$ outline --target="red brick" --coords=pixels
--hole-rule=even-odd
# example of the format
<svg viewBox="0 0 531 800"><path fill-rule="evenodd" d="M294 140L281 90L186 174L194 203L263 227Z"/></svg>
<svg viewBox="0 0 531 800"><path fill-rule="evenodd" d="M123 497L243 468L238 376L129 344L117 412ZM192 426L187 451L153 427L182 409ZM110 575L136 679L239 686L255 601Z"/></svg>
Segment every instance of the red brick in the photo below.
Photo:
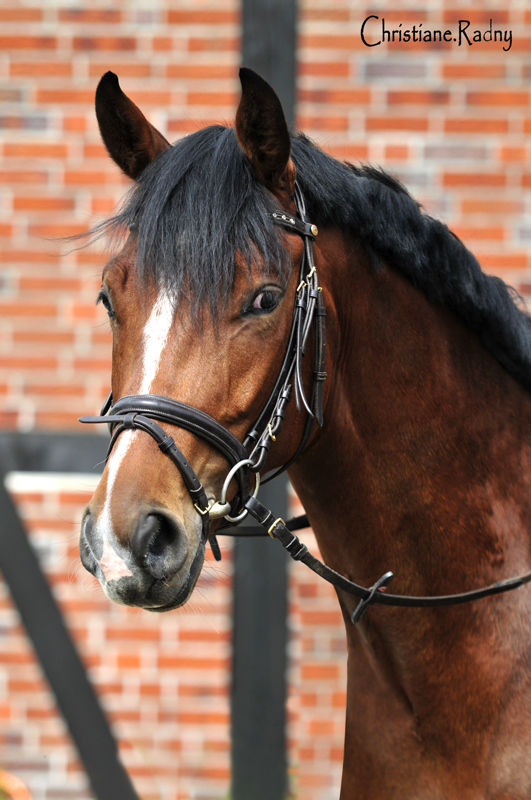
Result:
<svg viewBox="0 0 531 800"><path fill-rule="evenodd" d="M63 223L59 224L35 224L29 226L29 232L30 236L49 238L56 238L72 236L85 232L86 226L78 224Z"/></svg>
<svg viewBox="0 0 531 800"><path fill-rule="evenodd" d="M86 118L78 116L66 115L63 119L63 126L64 130L69 131L79 131L81 132L86 130L87 125Z"/></svg>
<svg viewBox="0 0 531 800"><path fill-rule="evenodd" d="M419 118L411 117L395 117L391 115L375 117L369 116L366 121L366 131L390 130L413 131L428 131L428 119L424 117Z"/></svg>
<svg viewBox="0 0 531 800"><path fill-rule="evenodd" d="M173 42L172 37L166 36L164 37L154 37L152 45L155 52L160 51L169 51L173 49Z"/></svg>
<svg viewBox="0 0 531 800"><path fill-rule="evenodd" d="M140 686L140 695L143 696L158 697L161 693L161 686L158 684L152 684L142 683Z"/></svg>
<svg viewBox="0 0 531 800"><path fill-rule="evenodd" d="M34 331L15 331L13 334L13 341L17 342L36 343L73 344L75 340L75 335L73 331L56 331L58 330L48 331L36 330Z"/></svg>
<svg viewBox="0 0 531 800"><path fill-rule="evenodd" d="M41 8L22 8L0 8L0 22L26 22L41 21L43 17L43 12Z"/></svg>
<svg viewBox="0 0 531 800"><path fill-rule="evenodd" d="M188 44L188 49L192 52L212 51L210 52L228 51L239 52L240 48L240 39L237 37L224 37L210 38L190 37Z"/></svg>
<svg viewBox="0 0 531 800"><path fill-rule="evenodd" d="M508 122L506 119L450 118L445 121L445 131L449 133L466 133L483 134L506 133L508 129Z"/></svg>
<svg viewBox="0 0 531 800"><path fill-rule="evenodd" d="M136 655L128 654L119 654L117 658L117 664L120 669L132 669L137 670L140 668L141 662L140 656Z"/></svg>
<svg viewBox="0 0 531 800"><path fill-rule="evenodd" d="M407 160L409 156L409 148L404 145L388 145L385 149L385 156L386 160L396 160L400 161Z"/></svg>
<svg viewBox="0 0 531 800"><path fill-rule="evenodd" d="M447 172L443 174L443 185L447 187L454 186L464 186L468 187L473 186L506 186L506 176L502 173L475 172L471 173L453 173Z"/></svg>
<svg viewBox="0 0 531 800"><path fill-rule="evenodd" d="M523 213L524 207L522 202L505 200L500 200L466 199L461 201L461 209L463 214L472 214L476 213L485 214L513 214L518 215Z"/></svg>
<svg viewBox="0 0 531 800"><path fill-rule="evenodd" d="M146 62L123 62L117 63L106 60L104 64L91 62L89 66L89 76L99 78L104 74L107 69L110 69L121 78L128 77L146 78L152 75L152 68L150 64Z"/></svg>
<svg viewBox="0 0 531 800"><path fill-rule="evenodd" d="M48 173L43 171L33 170L0 170L0 183L8 184L13 183L47 183L48 179Z"/></svg>
<svg viewBox="0 0 531 800"><path fill-rule="evenodd" d="M324 20L336 22L346 22L351 18L351 14L348 8L300 8L299 17L302 20Z"/></svg>
<svg viewBox="0 0 531 800"><path fill-rule="evenodd" d="M387 94L387 101L389 105L411 104L418 105L444 105L448 104L450 95L448 91L416 91L411 90L407 91L389 91Z"/></svg>
<svg viewBox="0 0 531 800"><path fill-rule="evenodd" d="M55 36L26 36L20 35L14 36L0 35L0 50L4 51L21 49L28 50L54 50L57 46L57 40Z"/></svg>
<svg viewBox="0 0 531 800"><path fill-rule="evenodd" d="M5 664L15 664L19 665L34 664L36 659L28 652L12 652L0 651L0 663ZM42 495L37 496L41 502L42 500ZM21 500L22 498L19 494L18 499Z"/></svg>
<svg viewBox="0 0 531 800"><path fill-rule="evenodd" d="M107 173L103 171L85 170L66 170L64 176L65 185L82 185L97 184L104 185L107 181Z"/></svg>
<svg viewBox="0 0 531 800"><path fill-rule="evenodd" d="M47 105L56 104L60 105L73 103L93 105L95 91L91 89L39 89L36 93L36 101L41 104Z"/></svg>
<svg viewBox="0 0 531 800"><path fill-rule="evenodd" d="M331 736L334 732L334 722L330 720L312 720L309 725L309 729L310 735L315 736Z"/></svg>
<svg viewBox="0 0 531 800"><path fill-rule="evenodd" d="M182 629L179 634L179 639L183 641L195 641L214 642L229 641L230 637L229 632L220 631L212 629L206 629L202 628L200 629Z"/></svg>
<svg viewBox="0 0 531 800"><path fill-rule="evenodd" d="M349 125L348 117L339 115L329 115L325 116L309 115L297 115L297 126L303 129L307 129L335 131L347 130Z"/></svg>
<svg viewBox="0 0 531 800"><path fill-rule="evenodd" d="M213 8L207 8L199 10L190 10L170 9L167 13L167 22L170 24L182 25L193 24L204 24L208 25L225 24L238 24L240 21L240 15L238 11L220 10Z"/></svg>
<svg viewBox="0 0 531 800"><path fill-rule="evenodd" d="M30 303L22 301L20 302L9 302L0 300L0 317L12 316L51 317L55 317L57 313L57 308L56 304L48 303Z"/></svg>
<svg viewBox="0 0 531 800"><path fill-rule="evenodd" d="M239 98L239 94L232 92L223 92L218 91L214 92L189 92L187 96L187 104L190 106L199 105L232 106L236 106Z"/></svg>
<svg viewBox="0 0 531 800"><path fill-rule="evenodd" d="M8 692L19 692L24 693L43 692L47 688L44 680L29 680L13 679L8 682Z"/></svg>
<svg viewBox="0 0 531 800"><path fill-rule="evenodd" d="M338 668L337 664L321 663L313 663L307 662L301 666L301 675L304 680L335 680L338 676Z"/></svg>
<svg viewBox="0 0 531 800"><path fill-rule="evenodd" d="M496 63L488 63L484 62L480 63L452 62L444 63L442 74L444 78L449 79L464 79L462 80L477 79L488 80L505 78L506 73L506 69L504 64Z"/></svg>
<svg viewBox="0 0 531 800"><path fill-rule="evenodd" d="M214 686L204 685L189 685L182 683L179 684L178 692L179 696L186 697L196 697L209 698L223 696L228 696L229 692L228 687L219 685Z"/></svg>
<svg viewBox="0 0 531 800"><path fill-rule="evenodd" d="M298 100L302 102L325 104L366 104L370 102L371 97L371 93L369 89L335 89L322 89L317 90L300 90L298 93Z"/></svg>
<svg viewBox="0 0 531 800"><path fill-rule="evenodd" d="M528 257L527 253L488 253L480 254L476 252L476 257L484 269L522 269L528 267Z"/></svg>
<svg viewBox="0 0 531 800"><path fill-rule="evenodd" d="M478 105L483 106L492 105L515 106L525 106L529 104L529 92L525 91L518 91L505 89L502 91L494 91L468 92L466 98L468 105Z"/></svg>
<svg viewBox="0 0 531 800"><path fill-rule="evenodd" d="M177 63L173 64L169 64L166 69L166 74L168 78L173 78L194 79L194 78L211 80L218 79L230 79L236 77L236 69L230 65L210 64L196 64Z"/></svg>
<svg viewBox="0 0 531 800"><path fill-rule="evenodd" d="M5 157L10 158L16 157L29 158L58 158L63 159L67 157L68 149L66 144L23 143L19 144L11 143L5 143L3 147Z"/></svg>
<svg viewBox="0 0 531 800"><path fill-rule="evenodd" d="M366 49L359 36L353 35L324 35L303 35L299 37L299 48L305 48L331 50L337 51L343 49L350 51L362 48Z"/></svg>
<svg viewBox="0 0 531 800"><path fill-rule="evenodd" d="M170 118L168 121L168 132L180 132L184 133L193 132L198 129L198 124L196 120L188 118L182 118L174 119ZM219 124L219 119L213 118L207 118L201 117L201 126L207 126L217 124Z"/></svg>
<svg viewBox="0 0 531 800"><path fill-rule="evenodd" d="M21 76L28 77L33 76L41 78L47 76L70 77L72 74L72 64L69 62L44 62L40 61L22 62L12 61L9 68L11 76Z"/></svg>
<svg viewBox="0 0 531 800"><path fill-rule="evenodd" d="M118 36L99 36L95 37L87 36L73 37L73 45L74 51L98 51L102 50L107 51L135 51L137 47L137 42L134 37Z"/></svg>
<svg viewBox="0 0 531 800"><path fill-rule="evenodd" d="M172 668L191 669L213 669L226 668L228 665L228 659L214 658L196 658L188 656L160 656L158 659L158 667L162 669Z"/></svg>
<svg viewBox="0 0 531 800"><path fill-rule="evenodd" d="M18 211L44 211L48 213L55 211L69 211L73 210L75 206L74 198L62 197L40 196L32 195L30 196L15 196L13 199L13 208Z"/></svg>
<svg viewBox="0 0 531 800"><path fill-rule="evenodd" d="M500 158L504 161L509 161L524 162L527 156L526 147L502 147L500 151Z"/></svg>
<svg viewBox="0 0 531 800"><path fill-rule="evenodd" d="M500 241L506 238L505 229L499 226L493 226L483 227L459 225L451 226L453 231L460 239L483 240L495 240Z"/></svg>
<svg viewBox="0 0 531 800"><path fill-rule="evenodd" d="M117 9L79 8L65 8L59 10L59 22L93 23L111 23L115 24L123 21L123 15L121 11Z"/></svg>
<svg viewBox="0 0 531 800"><path fill-rule="evenodd" d="M367 145L359 144L349 144L338 146L328 145L325 149L329 154L342 161L346 160L353 161L365 161L368 159L369 149Z"/></svg>
<svg viewBox="0 0 531 800"><path fill-rule="evenodd" d="M348 76L349 72L349 64L346 62L317 62L303 63L299 64L298 69L299 75L326 76L335 77L344 76Z"/></svg>
<svg viewBox="0 0 531 800"><path fill-rule="evenodd" d="M110 371L112 364L110 356L107 358L78 358L74 360L74 368L84 371Z"/></svg>
<svg viewBox="0 0 531 800"><path fill-rule="evenodd" d="M489 8L485 9L473 8L467 7L465 12L463 7L457 7L453 9L449 8L444 10L443 20L446 23L455 25L459 19L465 19L471 22L471 29L473 24L481 24L483 33L485 23L488 29L491 18L493 23L493 30L495 25L504 25L508 23L509 19L509 12L506 10Z"/></svg>
<svg viewBox="0 0 531 800"><path fill-rule="evenodd" d="M71 277L59 275L55 276L23 276L20 278L19 285L22 290L35 290L39 291L48 290L52 291L57 290L62 290L70 292L80 289L83 285L81 279L77 277Z"/></svg>
<svg viewBox="0 0 531 800"><path fill-rule="evenodd" d="M126 627L122 627L108 626L106 632L106 638L108 641L129 639L143 641L158 641L160 638L160 630L157 628L147 628L139 626L130 628Z"/></svg>
<svg viewBox="0 0 531 800"><path fill-rule="evenodd" d="M342 617L339 607L332 611L323 611L317 610L302 612L301 615L301 619L304 625L317 625L328 626L340 624Z"/></svg>

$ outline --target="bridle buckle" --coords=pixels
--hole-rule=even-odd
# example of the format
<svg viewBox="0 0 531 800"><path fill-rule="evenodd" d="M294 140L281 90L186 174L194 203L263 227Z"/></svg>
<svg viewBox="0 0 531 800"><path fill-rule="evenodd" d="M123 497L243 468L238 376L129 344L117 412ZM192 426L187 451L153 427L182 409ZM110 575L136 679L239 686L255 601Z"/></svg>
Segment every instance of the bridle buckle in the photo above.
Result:
<svg viewBox="0 0 531 800"><path fill-rule="evenodd" d="M274 521L270 527L267 532L273 539L276 538L274 534L274 530L277 526L279 524L285 525L285 523L283 519L279 517Z"/></svg>

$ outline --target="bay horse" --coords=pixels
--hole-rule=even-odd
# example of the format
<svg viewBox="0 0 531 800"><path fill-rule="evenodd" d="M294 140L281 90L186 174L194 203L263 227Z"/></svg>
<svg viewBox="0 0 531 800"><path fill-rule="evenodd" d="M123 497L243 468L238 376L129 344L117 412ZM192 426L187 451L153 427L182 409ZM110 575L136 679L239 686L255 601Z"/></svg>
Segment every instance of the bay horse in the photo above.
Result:
<svg viewBox="0 0 531 800"><path fill-rule="evenodd" d="M113 447L81 528L81 559L112 601L163 612L186 603L198 578L209 537L215 550L215 528L258 507L256 475L289 465L289 476L312 524L327 569L371 588L371 602L387 595L381 575L391 568L396 595L452 595L475 590L531 568L531 322L502 280L484 275L474 257L444 224L427 216L401 185L383 171L336 162L301 134L291 138L280 103L272 88L251 70L241 70L242 94L233 128L213 125L170 145L125 95L112 72L101 78L96 97L97 116L107 152L134 184L119 212L98 230L124 238L104 270L99 298L108 312L113 333L112 402L107 418L114 426ZM336 590L345 621L348 650L346 729L341 800L510 800L531 797L531 591L527 587L455 607L405 608L374 604L353 625L358 599L339 585ZM326 380L321 322L326 311ZM277 519L268 527L273 536L288 528ZM286 373L286 353L295 353Z"/></svg>

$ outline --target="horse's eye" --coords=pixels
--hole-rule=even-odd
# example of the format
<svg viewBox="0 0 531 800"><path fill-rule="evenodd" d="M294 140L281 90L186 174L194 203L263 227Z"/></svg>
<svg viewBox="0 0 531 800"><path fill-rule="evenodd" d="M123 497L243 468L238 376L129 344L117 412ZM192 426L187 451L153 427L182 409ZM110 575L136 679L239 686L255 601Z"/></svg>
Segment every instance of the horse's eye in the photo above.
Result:
<svg viewBox="0 0 531 800"><path fill-rule="evenodd" d="M251 308L256 313L267 313L273 311L279 303L282 296L280 291L264 290L259 293L254 299Z"/></svg>
<svg viewBox="0 0 531 800"><path fill-rule="evenodd" d="M108 314L109 318L113 319L115 315L111 300L109 296L103 288L99 293L97 299L96 304L102 303Z"/></svg>

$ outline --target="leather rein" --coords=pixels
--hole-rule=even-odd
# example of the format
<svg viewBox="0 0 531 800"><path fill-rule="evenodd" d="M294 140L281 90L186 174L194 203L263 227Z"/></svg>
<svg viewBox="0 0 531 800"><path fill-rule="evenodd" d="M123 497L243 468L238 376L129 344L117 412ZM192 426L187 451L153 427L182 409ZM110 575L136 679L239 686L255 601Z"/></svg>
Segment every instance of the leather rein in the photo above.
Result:
<svg viewBox="0 0 531 800"><path fill-rule="evenodd" d="M81 423L108 423L111 435L107 459L120 433L126 430L141 430L150 435L178 469L196 510L201 515L203 537L210 542L215 559L222 559L216 535L254 536L269 535L280 542L294 560L300 561L330 584L360 599L350 619L356 624L372 604L406 607L435 607L457 605L515 589L531 581L531 572L495 583L483 588L459 594L432 596L393 595L384 591L394 575L388 571L369 588L357 584L338 573L313 556L293 531L309 527L309 519L304 515L285 522L256 499L260 483L260 474L271 446L280 432L293 386L297 410L306 409L307 420L301 441L290 460L266 478L265 483L287 469L306 447L314 422L323 425L323 383L326 377L325 366L326 343L325 326L325 309L314 263L313 244L319 230L307 218L303 196L297 183L295 189L296 215L279 212L269 212L273 223L301 236L304 245L290 333L283 363L271 394L256 422L242 443L226 428L205 412L173 399L153 394L123 396L114 405L111 391L99 415L80 417ZM157 422L164 422L185 429L203 439L221 453L231 466L225 479L219 501L209 501L200 480L173 439ZM302 361L312 323L315 330L315 350L312 395L308 402L302 381ZM249 514L260 524L260 528L235 528ZM231 502L226 501L229 485L233 478L238 482L238 492ZM209 532L210 520L224 518L215 534ZM254 474L254 489L250 492L251 474Z"/></svg>

